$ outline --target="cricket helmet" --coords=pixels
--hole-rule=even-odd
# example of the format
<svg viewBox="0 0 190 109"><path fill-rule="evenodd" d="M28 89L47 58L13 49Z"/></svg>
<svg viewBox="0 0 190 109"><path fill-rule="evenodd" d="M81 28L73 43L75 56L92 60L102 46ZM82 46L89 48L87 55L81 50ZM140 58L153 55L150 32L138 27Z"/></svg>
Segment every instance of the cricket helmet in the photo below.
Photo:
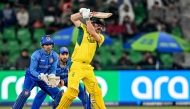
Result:
<svg viewBox="0 0 190 109"><path fill-rule="evenodd" d="M49 44L53 44L54 46L54 42L51 36L50 35L46 35L42 37L40 43L42 44L40 45Z"/></svg>
<svg viewBox="0 0 190 109"><path fill-rule="evenodd" d="M105 22L104 19L95 17L91 17L91 21L93 21L93 23L101 24L101 25L105 26Z"/></svg>

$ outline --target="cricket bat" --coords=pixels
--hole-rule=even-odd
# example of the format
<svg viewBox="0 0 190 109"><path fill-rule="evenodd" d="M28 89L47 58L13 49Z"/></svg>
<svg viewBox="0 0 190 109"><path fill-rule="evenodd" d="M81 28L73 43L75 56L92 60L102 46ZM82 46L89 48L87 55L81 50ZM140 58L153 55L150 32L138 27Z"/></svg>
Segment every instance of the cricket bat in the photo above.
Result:
<svg viewBox="0 0 190 109"><path fill-rule="evenodd" d="M113 14L111 13L99 12L91 12L91 14L93 17L102 18L108 18Z"/></svg>

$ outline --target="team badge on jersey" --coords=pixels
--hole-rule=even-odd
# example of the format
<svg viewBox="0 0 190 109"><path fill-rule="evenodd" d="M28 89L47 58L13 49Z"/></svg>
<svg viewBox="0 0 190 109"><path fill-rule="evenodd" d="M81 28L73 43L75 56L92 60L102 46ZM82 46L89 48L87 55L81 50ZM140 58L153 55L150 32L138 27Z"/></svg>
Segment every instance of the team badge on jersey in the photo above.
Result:
<svg viewBox="0 0 190 109"><path fill-rule="evenodd" d="M51 58L49 60L51 64L53 62L53 58Z"/></svg>
<svg viewBox="0 0 190 109"><path fill-rule="evenodd" d="M87 37L88 42L93 43L97 42L93 39L94 38L89 37Z"/></svg>
<svg viewBox="0 0 190 109"><path fill-rule="evenodd" d="M75 73L76 72L72 72L72 77L74 77Z"/></svg>

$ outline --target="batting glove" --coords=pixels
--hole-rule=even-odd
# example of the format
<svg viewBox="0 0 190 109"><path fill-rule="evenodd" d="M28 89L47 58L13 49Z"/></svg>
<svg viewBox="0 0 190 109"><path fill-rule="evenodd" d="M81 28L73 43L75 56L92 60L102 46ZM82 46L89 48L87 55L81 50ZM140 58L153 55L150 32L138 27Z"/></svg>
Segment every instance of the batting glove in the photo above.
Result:
<svg viewBox="0 0 190 109"><path fill-rule="evenodd" d="M83 19L85 19L87 21L89 21L91 16L90 9L85 9L85 11L84 9L82 13Z"/></svg>
<svg viewBox="0 0 190 109"><path fill-rule="evenodd" d="M52 74L48 75L49 82L48 85L53 88L57 87L60 81L60 77L56 77L55 74Z"/></svg>
<svg viewBox="0 0 190 109"><path fill-rule="evenodd" d="M80 8L79 12L82 14L83 11L87 9L88 8Z"/></svg>
<svg viewBox="0 0 190 109"><path fill-rule="evenodd" d="M47 74L41 73L40 74L38 77L39 79L43 81L47 84L48 84L49 80L48 82Z"/></svg>

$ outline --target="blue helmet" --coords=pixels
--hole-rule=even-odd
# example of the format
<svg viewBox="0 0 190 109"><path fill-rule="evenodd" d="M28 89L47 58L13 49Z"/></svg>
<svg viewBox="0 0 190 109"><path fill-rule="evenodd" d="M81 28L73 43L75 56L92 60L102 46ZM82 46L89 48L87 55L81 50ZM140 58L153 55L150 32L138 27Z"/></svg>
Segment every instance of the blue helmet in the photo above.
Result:
<svg viewBox="0 0 190 109"><path fill-rule="evenodd" d="M53 44L54 46L54 42L51 36L50 35L46 35L42 37L41 42L40 40L41 45L48 44Z"/></svg>

